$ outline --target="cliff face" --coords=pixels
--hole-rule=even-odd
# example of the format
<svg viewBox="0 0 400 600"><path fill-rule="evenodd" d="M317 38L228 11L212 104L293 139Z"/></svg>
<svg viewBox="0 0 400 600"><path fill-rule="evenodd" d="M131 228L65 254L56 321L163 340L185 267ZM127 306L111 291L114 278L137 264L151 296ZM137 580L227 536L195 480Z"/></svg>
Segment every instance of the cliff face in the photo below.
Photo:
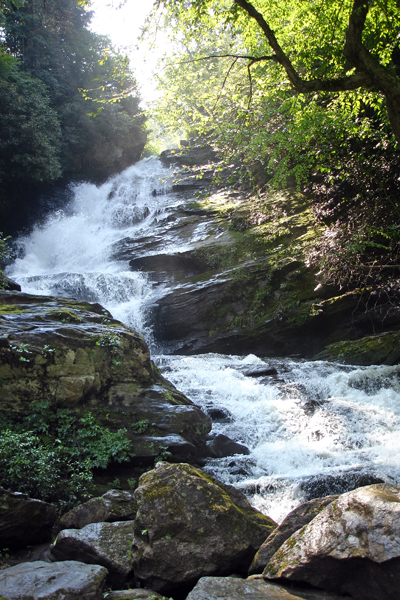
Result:
<svg viewBox="0 0 400 600"><path fill-rule="evenodd" d="M249 190L238 191L227 185L230 174L229 169L224 171L221 183L214 188L211 184L216 164L207 162L216 156L185 147L182 152L165 154L162 160L177 167L174 189L187 198L163 221L155 225L154 235L151 240L123 240L115 249L117 259L130 259L131 269L147 272L155 283L166 287L153 312L156 339L172 353L199 353L208 351L238 354L250 351L263 355L293 355L313 357L329 347L324 356L351 361L351 350L346 350L346 343L368 337L368 351L358 352L357 364L392 363L399 359L390 340L383 349L382 339L375 339L375 335L399 329L400 321L389 305L382 302L367 310L368 290L341 293L339 289L322 285L315 266L309 260L325 228L314 220L310 199L293 189L257 197ZM168 240L173 240L176 251L165 250Z"/></svg>

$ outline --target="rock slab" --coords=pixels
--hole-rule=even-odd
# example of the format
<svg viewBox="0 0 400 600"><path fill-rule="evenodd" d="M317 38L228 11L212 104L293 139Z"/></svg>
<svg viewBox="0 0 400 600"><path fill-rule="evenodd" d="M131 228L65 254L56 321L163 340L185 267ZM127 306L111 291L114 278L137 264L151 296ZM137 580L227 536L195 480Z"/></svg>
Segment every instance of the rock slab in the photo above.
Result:
<svg viewBox="0 0 400 600"><path fill-rule="evenodd" d="M246 572L257 549L276 526L275 522L251 507L244 495L234 488L219 482L203 471L186 464L159 463L156 469L141 476L135 495L138 503L138 511L135 523L135 551L134 566L135 578L145 586L163 593L175 589L180 586L191 585L204 575L223 575L238 572Z"/></svg>
<svg viewBox="0 0 400 600"><path fill-rule="evenodd" d="M77 600L103 600L103 591L107 570L103 567L96 565L88 565L73 561L68 561L60 563L47 563L40 560L11 567L0 572L0 596L6 600Z"/></svg>
<svg viewBox="0 0 400 600"><path fill-rule="evenodd" d="M291 600L340 600L338 596L325 592L314 590L306 590L286 589L279 585L270 583L257 579L247 579L216 577L203 577L189 594L186 600Z"/></svg>
<svg viewBox="0 0 400 600"><path fill-rule="evenodd" d="M8 548L12 549L37 544L51 540L52 528L56 520L57 516L54 506L36 499L29 499L26 495L19 493L12 493L0 487L0 548Z"/></svg>
<svg viewBox="0 0 400 600"><path fill-rule="evenodd" d="M96 564L104 566L109 572L108 582L114 585L126 584L132 574L132 550L134 526L132 520L127 522L105 523L92 523L81 529L70 529L61 531L58 535L50 555L56 560L69 560L73 558L87 564Z"/></svg>
<svg viewBox="0 0 400 600"><path fill-rule="evenodd" d="M331 503L308 524L291 536L274 555L264 570L263 575L266 579L284 578L294 581L306 582L318 587L338 593L347 594L358 600L398 600L400 587L400 487L388 484L377 484L369 486L362 487L342 495L335 501Z"/></svg>
<svg viewBox="0 0 400 600"><path fill-rule="evenodd" d="M76 507L62 516L57 525L58 532L64 529L80 529L91 523L110 522L130 520L134 520L136 513L136 503L133 492L129 491L115 490L109 490L100 497L92 499Z"/></svg>

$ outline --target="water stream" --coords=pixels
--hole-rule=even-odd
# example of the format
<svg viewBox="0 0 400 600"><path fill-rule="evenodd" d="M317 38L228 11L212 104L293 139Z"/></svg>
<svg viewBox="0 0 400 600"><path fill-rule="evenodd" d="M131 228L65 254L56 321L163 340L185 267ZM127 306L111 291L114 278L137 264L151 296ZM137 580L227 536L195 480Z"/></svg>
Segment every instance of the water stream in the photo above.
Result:
<svg viewBox="0 0 400 600"><path fill-rule="evenodd" d="M150 281L144 273L130 271L128 260L136 256L187 250L194 241L207 237L207 228L200 224L194 231L192 240L177 243L170 225L173 211L188 199L172 191L172 173L154 158L142 161L100 186L84 183L73 187L73 201L62 210L55 211L45 223L17 241L19 256L8 269L8 275L20 283L24 292L68 296L101 303L117 318L143 334L152 349L153 357L168 379L213 418L213 432L225 434L248 447L250 454L209 461L205 468L222 480L241 488L257 508L279 521L293 508L307 499L342 491L370 481L380 480L400 483L400 366L359 368L322 362L257 357L251 354L244 357L211 354L196 356L167 355L153 344L150 308L165 291L165 285ZM131 252L121 251L126 246Z"/></svg>

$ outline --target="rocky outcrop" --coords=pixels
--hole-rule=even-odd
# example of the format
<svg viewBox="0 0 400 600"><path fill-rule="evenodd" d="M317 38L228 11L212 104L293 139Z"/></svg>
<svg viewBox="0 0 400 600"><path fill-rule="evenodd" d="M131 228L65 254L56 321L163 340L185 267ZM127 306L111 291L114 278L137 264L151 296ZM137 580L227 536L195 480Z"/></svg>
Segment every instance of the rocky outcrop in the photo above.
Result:
<svg viewBox="0 0 400 600"><path fill-rule="evenodd" d="M172 465L161 462L154 470L141 476L135 495L138 503L138 512L135 522L134 575L140 583L162 593L179 587L193 585L200 576L215 574L227 574L246 571L256 551L276 525L273 521L252 508L241 492L216 480L202 471L186 464Z"/></svg>
<svg viewBox="0 0 400 600"><path fill-rule="evenodd" d="M151 362L148 348L142 337L117 321L101 305L71 300L6 291L0 291L0 350L1 408L17 415L23 415L32 402L43 401L56 408L68 408L83 416L88 410L97 416L102 425L112 430L124 429L131 442L131 464L153 464L154 459L168 452L171 460L191 461L206 454L206 437L211 428L211 421L202 411L162 377Z"/></svg>
<svg viewBox="0 0 400 600"><path fill-rule="evenodd" d="M262 573L264 569L272 557L290 536L312 520L316 516L330 503L338 498L338 495L315 499L305 503L296 508L288 514L282 522L270 535L261 546L255 556L249 569L249 574Z"/></svg>
<svg viewBox="0 0 400 600"><path fill-rule="evenodd" d="M26 495L18 493L12 493L0 487L0 549L5 548L12 549L40 543L50 541L52 533L53 526L57 518L57 514L55 508L50 504L34 499L29 499Z"/></svg>
<svg viewBox="0 0 400 600"><path fill-rule="evenodd" d="M110 522L130 520L134 520L136 514L137 506L133 492L129 491L115 490L109 490L100 497L93 498L83 504L76 507L62 516L58 522L56 530L58 532L64 529L80 529L91 523Z"/></svg>
<svg viewBox="0 0 400 600"><path fill-rule="evenodd" d="M308 524L289 538L273 556L263 572L263 576L268 579L283 578L293 581L306 582L315 586L335 592L349 595L358 600L394 600L398 598L400 586L400 487L387 484L378 484L360 488L342 495L331 503Z"/></svg>
<svg viewBox="0 0 400 600"><path fill-rule="evenodd" d="M115 586L122 586L128 583L133 576L132 567L132 550L134 527L131 521L112 523L92 523L81 529L70 529L64 530L59 533L51 550L51 558L56 561L75 560L88 564L95 564L104 566L109 571L108 582Z"/></svg>
<svg viewBox="0 0 400 600"><path fill-rule="evenodd" d="M309 589L291 587L287 589L277 584L255 579L248 579L244 580L237 578L209 577L205 577L200 579L194 588L187 597L187 600L241 600L245 599L254 600L340 600L342 597L330 593Z"/></svg>
<svg viewBox="0 0 400 600"><path fill-rule="evenodd" d="M6 600L20 600L24 599L35 600L75 600L79 598L83 600L102 600L107 569L97 565L88 565L73 561L57 563L48 563L40 561L17 565L0 571L0 596Z"/></svg>

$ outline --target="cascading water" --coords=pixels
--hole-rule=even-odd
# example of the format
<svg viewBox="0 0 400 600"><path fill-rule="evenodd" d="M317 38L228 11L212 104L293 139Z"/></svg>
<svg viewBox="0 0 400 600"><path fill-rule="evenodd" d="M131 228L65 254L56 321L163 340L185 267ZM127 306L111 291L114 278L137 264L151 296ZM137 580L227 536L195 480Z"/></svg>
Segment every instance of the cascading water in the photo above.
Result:
<svg viewBox="0 0 400 600"><path fill-rule="evenodd" d="M225 434L248 447L251 454L210 460L205 468L222 480L242 488L256 507L279 521L294 507L307 499L345 490L372 480L400 483L400 366L359 368L315 362L260 358L255 356L239 357L213 354L185 357L160 355L153 357L164 372L166 377L214 419L213 432ZM43 226L37 226L31 234L18 240L20 256L8 269L9 276L18 281L25 292L68 296L101 303L117 318L142 333L151 345L151 327L148 321L149 308L163 292L163 285L152 282L143 274L129 270L128 259L146 254L185 250L208 233L201 224L195 228L192 239L178 246L168 224L173 212L186 199L171 190L171 172L153 158L138 163L99 187L89 184L75 185L73 202L63 210L54 213ZM130 250L124 255L125 244Z"/></svg>

